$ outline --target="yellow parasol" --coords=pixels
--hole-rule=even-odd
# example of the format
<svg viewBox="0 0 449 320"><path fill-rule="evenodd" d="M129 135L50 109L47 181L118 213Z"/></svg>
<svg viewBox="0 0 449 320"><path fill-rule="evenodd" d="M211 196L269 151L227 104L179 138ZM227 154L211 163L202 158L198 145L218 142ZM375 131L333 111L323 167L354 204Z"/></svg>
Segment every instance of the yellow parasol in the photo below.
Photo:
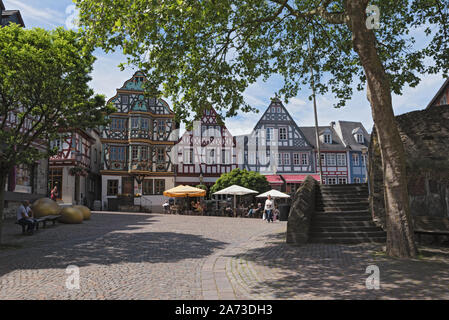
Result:
<svg viewBox="0 0 449 320"><path fill-rule="evenodd" d="M165 191L163 193L164 196L171 197L202 197L206 195L206 191L202 189L197 188L190 186L184 185L180 185L178 186L173 188Z"/></svg>

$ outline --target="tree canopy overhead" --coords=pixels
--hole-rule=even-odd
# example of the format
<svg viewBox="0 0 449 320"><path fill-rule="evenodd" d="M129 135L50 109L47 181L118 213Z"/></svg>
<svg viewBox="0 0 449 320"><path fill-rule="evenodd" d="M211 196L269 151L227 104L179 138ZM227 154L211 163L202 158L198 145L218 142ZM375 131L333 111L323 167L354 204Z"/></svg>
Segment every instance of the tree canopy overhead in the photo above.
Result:
<svg viewBox="0 0 449 320"><path fill-rule="evenodd" d="M80 10L80 21L89 43L101 47L107 51L120 47L129 57L128 62L136 65L145 72L151 86L147 90L154 95L160 87L163 94L172 98L178 119L186 119L191 111L199 115L210 104L225 117L235 116L240 109L247 112L255 110L244 101L243 92L251 84L261 78L265 80L275 73L284 78L283 86L278 93L286 99L296 96L301 87L314 83L318 94L332 92L336 99L336 107L343 106L352 95L353 81L358 79L357 89L367 88L367 97L371 105L373 118L379 137L384 176L387 217L387 253L394 256L411 257L417 254L410 214L403 145L395 122L391 94L400 92L404 85L417 86L422 73L448 72L449 66L449 32L448 28L449 2L444 0L184 0L74 0ZM411 30L429 38L429 46L422 48L412 46L415 40ZM373 20L378 18L380 27L373 29ZM372 16L373 8L381 15Z"/></svg>
<svg viewBox="0 0 449 320"><path fill-rule="evenodd" d="M90 51L85 51L80 41L80 35L73 31L67 31L61 28L51 31L47 31L39 28L27 30L14 24L0 29L0 140L4 143L1 148L0 164L2 169L11 165L30 162L46 156L48 151L55 150L45 150L43 154L38 154L36 149L29 147L34 143L41 143L46 144L61 130L66 130L70 128L92 128L97 125L106 123L103 114L112 112L113 108L105 106L104 96L94 94L93 90L88 85L95 58ZM13 125L8 122L12 119L17 119Z"/></svg>
<svg viewBox="0 0 449 320"><path fill-rule="evenodd" d="M358 89L365 87L366 79L359 56L353 49L353 35L348 24L349 16L345 11L346 1L316 0L244 0L240 1L226 0L176 0L154 1L108 0L103 1L75 0L80 10L80 20L90 40L107 51L121 47L129 57L128 61L144 70L153 88L161 88L164 95L172 97L175 111L181 118L185 118L191 110L199 113L208 101L220 112L227 117L236 115L239 110L252 111L252 107L245 103L242 94L245 89L260 78L266 79L275 73L283 77L285 83L278 93L286 98L294 97L302 87L310 87L310 65L314 68L317 93L323 94L330 91L334 94L337 106L343 106L346 100L351 98L354 79L359 79ZM405 83L414 86L419 82L419 73L448 70L449 52L447 41L448 7L447 1L431 0L377 0L369 3L378 6L380 13L380 28L375 30L378 53L390 80L392 92L399 94ZM414 38L409 33L415 28L420 28L432 38L430 46L412 51ZM435 57L437 62L429 67L423 64L425 57ZM307 48L310 39L312 57ZM328 81L324 83L320 81L325 74Z"/></svg>
<svg viewBox="0 0 449 320"><path fill-rule="evenodd" d="M56 152L56 148L48 149L49 142L62 131L91 128L107 123L104 116L116 110L113 106L106 105L104 96L95 94L88 84L95 59L91 51L81 43L79 33L58 28L52 31L37 28L28 30L14 24L0 28L0 243L1 241L1 222L3 218L4 192L7 177L12 167L19 164L31 164L35 161L50 156Z"/></svg>

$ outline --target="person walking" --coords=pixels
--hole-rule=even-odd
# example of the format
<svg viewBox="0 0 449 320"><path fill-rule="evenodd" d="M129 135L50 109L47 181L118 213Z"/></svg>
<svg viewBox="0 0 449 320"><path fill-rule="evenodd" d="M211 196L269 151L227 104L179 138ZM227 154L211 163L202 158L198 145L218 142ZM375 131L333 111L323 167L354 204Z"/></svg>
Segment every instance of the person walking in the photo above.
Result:
<svg viewBox="0 0 449 320"><path fill-rule="evenodd" d="M274 205L273 200L272 200L270 195L268 195L267 199L265 202L265 207L264 207L266 215L266 219L269 224L270 221L273 222L273 211Z"/></svg>
<svg viewBox="0 0 449 320"><path fill-rule="evenodd" d="M58 195L59 197L58 191L58 187L56 184L52 190L51 189L51 194L50 196L51 200L55 201L56 202Z"/></svg>

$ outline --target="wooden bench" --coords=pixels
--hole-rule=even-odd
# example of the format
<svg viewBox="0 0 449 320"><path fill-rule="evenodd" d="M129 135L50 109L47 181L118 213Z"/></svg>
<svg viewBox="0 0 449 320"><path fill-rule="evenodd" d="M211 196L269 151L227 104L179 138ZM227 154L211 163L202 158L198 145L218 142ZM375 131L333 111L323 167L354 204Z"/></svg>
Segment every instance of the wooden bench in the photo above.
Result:
<svg viewBox="0 0 449 320"><path fill-rule="evenodd" d="M449 236L449 218L441 217L419 216L413 216L414 229L414 233L418 235L418 241L421 241L421 236L422 234L434 236L435 239L442 235Z"/></svg>

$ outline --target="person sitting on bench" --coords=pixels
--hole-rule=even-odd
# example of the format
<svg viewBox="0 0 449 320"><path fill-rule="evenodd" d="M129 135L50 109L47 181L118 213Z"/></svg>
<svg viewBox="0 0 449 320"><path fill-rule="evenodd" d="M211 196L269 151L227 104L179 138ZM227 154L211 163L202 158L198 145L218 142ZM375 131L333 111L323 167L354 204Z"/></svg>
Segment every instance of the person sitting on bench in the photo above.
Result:
<svg viewBox="0 0 449 320"><path fill-rule="evenodd" d="M255 209L253 204L251 204L251 209L249 210L247 215L246 216L252 217L253 213L254 215L256 214L260 212L261 212L262 208L262 206L260 202L259 201L257 208L256 207Z"/></svg>
<svg viewBox="0 0 449 320"><path fill-rule="evenodd" d="M29 201L25 199L19 207L17 211L17 222L22 225L27 225L27 230L29 233L33 233L33 231L36 225L36 221L35 220L32 216L33 216L33 213L29 205Z"/></svg>

